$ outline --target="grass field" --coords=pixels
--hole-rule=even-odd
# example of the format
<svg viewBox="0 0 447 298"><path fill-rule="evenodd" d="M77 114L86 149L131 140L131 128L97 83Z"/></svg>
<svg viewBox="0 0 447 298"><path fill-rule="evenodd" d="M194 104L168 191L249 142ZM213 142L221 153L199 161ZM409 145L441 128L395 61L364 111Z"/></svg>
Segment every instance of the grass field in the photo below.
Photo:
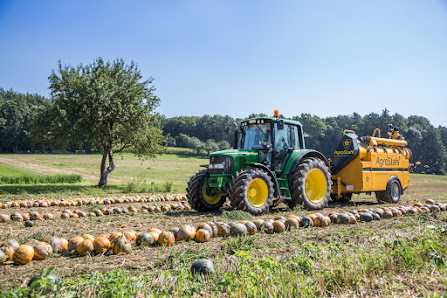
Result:
<svg viewBox="0 0 447 298"><path fill-rule="evenodd" d="M116 168L109 176L108 189L99 189L95 187L99 180L99 169L101 158L100 154L86 155L73 155L51 154L33 155L27 154L21 155L5 154L0 156L0 175L18 176L31 174L36 175L79 174L83 176L83 182L76 185L4 185L0 185L0 197L11 198L18 196L32 197L34 195L46 195L53 197L75 194L103 194L128 192L129 185L149 185L153 182L162 188L165 183L172 183L172 192L184 192L186 184L192 174L200 170L200 165L208 163L207 159L201 159L170 154L160 155L153 159L143 161L131 154L125 154L115 155Z"/></svg>
<svg viewBox="0 0 447 298"><path fill-rule="evenodd" d="M44 294L43 288L31 290L26 287L26 282L42 268L54 267L53 272L63 280L57 296L66 297L145 297L149 296L284 297L299 296L318 297L443 297L447 297L447 211L437 214L420 214L349 225L332 225L326 228L303 228L279 234L258 233L252 236L236 238L213 238L208 243L180 242L171 247L134 247L130 255L121 255L81 257L55 255L46 261L36 261L24 266L0 265L0 296L21 297ZM33 228L25 228L21 222L0 223L0 242L13 238L21 243L38 240L49 235L67 238L88 233L97 236L102 233L131 230L142 232L154 227L166 230L186 224L197 225L205 221L224 222L255 219L250 214L226 209L212 213L199 213L195 211L174 211L170 214L158 213L142 213L64 220L59 217L64 209L89 211L102 206L18 208L2 209L0 213L9 215L13 212L23 213L36 209L41 215L50 212L55 215L55 220L37 221ZM0 202L15 198L28 197L34 199L51 196L62 198L92 194L100 196L119 196L127 184L139 178L162 184L171 181L182 192L191 174L200 169L198 165L208 163L206 159L184 158L172 155L163 155L154 160L142 162L130 155L117 156L117 167L111 176L111 186L104 190L93 187L97 180L87 179L79 185L1 186ZM14 160L39 165L47 169L61 169L91 176L97 171L99 156L49 156L17 155L0 155ZM447 203L447 176L411 175L411 185L399 204L408 205L429 199ZM377 203L373 195L354 196L351 202L342 204L332 202L321 213L349 211L353 209L382 207L387 205ZM204 257L211 259L216 267L216 274L203 277L190 275L191 262ZM312 212L300 209L290 210L281 204L270 213L259 218L267 219L294 214L302 217ZM6 193L9 187L15 187L22 191L27 191L26 195ZM134 207L141 208L144 203L134 203ZM118 204L122 209L130 204ZM18 172L21 166L15 166Z"/></svg>

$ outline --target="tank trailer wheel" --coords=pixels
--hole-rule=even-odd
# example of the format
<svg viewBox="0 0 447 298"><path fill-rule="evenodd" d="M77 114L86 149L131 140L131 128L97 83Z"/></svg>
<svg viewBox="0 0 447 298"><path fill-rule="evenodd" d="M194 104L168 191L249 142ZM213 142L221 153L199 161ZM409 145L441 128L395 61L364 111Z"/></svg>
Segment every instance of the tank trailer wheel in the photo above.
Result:
<svg viewBox="0 0 447 298"><path fill-rule="evenodd" d="M270 176L264 171L260 169L248 169L235 176L230 184L229 191L229 198L232 206L237 209L246 211L254 215L261 215L269 212L269 208L273 205L274 186Z"/></svg>
<svg viewBox="0 0 447 298"><path fill-rule="evenodd" d="M290 183L292 200L287 201L290 208L292 208L301 203L308 210L316 210L321 209L327 206L330 197L332 181L331 180L329 171L325 163L321 159L313 158L307 158L302 161L291 173Z"/></svg>
<svg viewBox="0 0 447 298"><path fill-rule="evenodd" d="M226 197L217 194L213 195L209 195L206 190L205 179L208 174L208 170L202 170L193 175L188 183L187 191L187 195L188 201L192 208L200 212L213 211L220 209L223 204L226 200Z"/></svg>
<svg viewBox="0 0 447 298"><path fill-rule="evenodd" d="M392 176L388 182L385 191L377 191L375 192L377 200L381 203L397 203L399 202L402 191L400 180L395 176Z"/></svg>

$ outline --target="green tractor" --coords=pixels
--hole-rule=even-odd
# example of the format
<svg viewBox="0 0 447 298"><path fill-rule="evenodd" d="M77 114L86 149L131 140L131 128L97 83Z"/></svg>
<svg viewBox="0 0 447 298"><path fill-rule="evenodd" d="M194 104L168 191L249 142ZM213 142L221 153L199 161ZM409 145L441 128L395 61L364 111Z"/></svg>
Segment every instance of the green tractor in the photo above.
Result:
<svg viewBox="0 0 447 298"><path fill-rule="evenodd" d="M201 212L218 210L228 198L233 207L257 215L268 213L270 208L274 207L283 201L291 208L301 203L308 210L323 209L330 199L332 181L328 166L328 162L324 155L315 150L305 148L302 126L300 122L281 118L276 110L274 117L261 117L243 120L234 133L234 149L215 152L210 154L210 162L205 169L193 175L188 183L187 192L188 200L193 209Z"/></svg>

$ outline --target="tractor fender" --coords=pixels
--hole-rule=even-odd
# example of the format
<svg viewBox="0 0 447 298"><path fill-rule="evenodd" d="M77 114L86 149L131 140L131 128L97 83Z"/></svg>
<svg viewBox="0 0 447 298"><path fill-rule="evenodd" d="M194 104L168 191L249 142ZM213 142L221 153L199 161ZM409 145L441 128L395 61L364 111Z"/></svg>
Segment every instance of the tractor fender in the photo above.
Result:
<svg viewBox="0 0 447 298"><path fill-rule="evenodd" d="M276 178L272 171L265 165L261 163L246 163L246 165L247 165L254 168L259 168L263 170L269 175L273 182L274 188L274 197L279 198L279 186Z"/></svg>
<svg viewBox="0 0 447 298"><path fill-rule="evenodd" d="M306 150L302 151L295 159L292 164L289 170L289 173L291 173L299 164L303 159L311 157L317 158L323 160L327 167L329 164L327 158L321 153L315 150L309 149Z"/></svg>

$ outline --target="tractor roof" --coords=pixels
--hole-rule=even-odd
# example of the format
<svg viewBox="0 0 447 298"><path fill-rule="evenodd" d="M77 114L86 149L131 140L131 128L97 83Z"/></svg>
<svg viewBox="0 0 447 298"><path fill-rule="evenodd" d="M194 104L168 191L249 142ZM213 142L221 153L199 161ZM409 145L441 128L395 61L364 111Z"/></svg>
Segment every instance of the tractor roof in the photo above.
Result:
<svg viewBox="0 0 447 298"><path fill-rule="evenodd" d="M240 123L248 122L252 120L256 121L257 120L266 120L269 122L275 122L279 120L283 120L285 124L289 124L302 126L302 125L299 121L288 119L272 117L254 117L256 118L251 118L245 119Z"/></svg>

